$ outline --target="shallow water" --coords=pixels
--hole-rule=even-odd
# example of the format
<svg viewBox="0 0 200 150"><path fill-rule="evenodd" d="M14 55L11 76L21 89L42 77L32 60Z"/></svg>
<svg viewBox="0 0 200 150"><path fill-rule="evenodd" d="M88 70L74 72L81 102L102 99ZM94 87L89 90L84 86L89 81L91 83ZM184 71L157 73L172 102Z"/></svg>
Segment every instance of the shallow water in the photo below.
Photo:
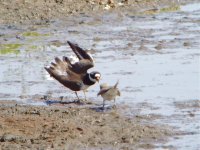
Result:
<svg viewBox="0 0 200 150"><path fill-rule="evenodd" d="M95 17L83 15L82 17L70 17L63 21L57 21L41 28L37 26L27 27L4 26L0 27L0 35L1 51L4 50L4 53L0 53L0 100L16 100L21 102L39 105L45 105L45 103L37 99L45 95L50 95L54 97L64 96L72 100L75 98L75 94L49 78L43 67L51 62L55 56L71 55L73 54L67 45L66 40L74 41L84 48L91 49L96 63L96 67L90 70L99 70L102 74L102 82L106 82L112 85L119 79L122 96L118 99L117 104L128 104L134 108L143 103L147 103L147 106L139 107L140 111L133 114L140 113L145 115L152 114L157 114L169 117L157 120L158 123L165 123L176 127L188 133L183 136L179 136L172 139L164 146L171 146L180 149L198 149L200 145L198 141L200 138L199 127L200 129L200 114L199 110L200 90L200 61L199 57L200 55L200 7L200 3L182 6L180 11L176 12L163 13L152 16L129 16L128 14L114 13L99 14ZM92 100L101 103L101 98L95 96L99 89L98 85L94 85L87 94L87 97ZM177 107L175 103L185 104L186 103L192 103L196 100L199 102L190 108L187 104L182 108ZM20 44L18 47L9 44ZM164 145L158 145L159 150ZM81 91L79 95L83 96ZM193 114L191 118L190 112ZM112 103L107 104L112 105Z"/></svg>

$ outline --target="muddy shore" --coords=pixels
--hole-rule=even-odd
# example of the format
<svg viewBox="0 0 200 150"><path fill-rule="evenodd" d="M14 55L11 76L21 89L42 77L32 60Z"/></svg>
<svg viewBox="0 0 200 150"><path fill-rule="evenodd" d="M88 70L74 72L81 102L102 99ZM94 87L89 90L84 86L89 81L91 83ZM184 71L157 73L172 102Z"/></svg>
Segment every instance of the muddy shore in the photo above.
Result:
<svg viewBox="0 0 200 150"><path fill-rule="evenodd" d="M157 147L153 143L166 141L166 138L176 134L171 128L157 125L152 123L144 123L150 119L141 116L129 117L123 116L120 112L120 108L104 112L98 112L91 108L84 108L60 107L50 106L46 107L38 106L22 106L18 105L13 102L1 102L0 109L0 149L50 149L117 149L153 148Z"/></svg>
<svg viewBox="0 0 200 150"><path fill-rule="evenodd" d="M64 99L70 98L73 99L74 95L54 82L48 81L42 78L37 74L43 74L43 66L52 59L45 57L49 55L53 57L59 54L66 54L66 45L64 42L68 35L71 37L79 37L84 38L83 43L90 43L84 41L87 37L95 34L82 31L81 25L88 25L95 26L99 24L99 18L92 22L79 19L77 22L80 26L72 28L75 23L70 21L70 19L63 23L57 22L62 27L69 25L67 29L58 30L59 27L56 23L46 31L46 26L43 27L42 35L36 30L41 28L36 25L46 24L51 25L51 21L56 20L65 20L69 15L70 17L89 14L95 18L96 14L107 12L117 13L122 12L131 16L143 12L151 14L159 9L164 8L177 9L169 6L175 6L179 3L188 3L192 0L173 1L165 0L156 1L158 0L129 0L128 3L115 0L113 4L109 4L105 1L100 2L93 0L51 0L17 0L14 2L11 0L0 0L0 24L8 24L15 25L13 26L6 25L5 30L3 25L2 26L0 36L0 43L2 43L2 66L7 64L11 66L10 72L8 72L9 81L1 81L1 85L12 85L15 89L22 88L23 93L18 92L9 94L0 91L0 98L6 101L0 100L0 149L4 150L25 149L118 149L154 149L158 148L173 149L177 148L172 146L163 146L168 140L181 135L185 134L176 128L166 125L166 122L157 122L157 120L178 120L175 116L167 116L150 114L144 115L137 110L140 109L144 111L160 109L159 107L143 102L135 104L131 108L123 103L119 102L116 108L109 107L104 113L101 109L101 102L96 101L96 97L89 97L92 102L87 104L78 104L72 103L68 104L60 102L60 97L63 93L68 94ZM149 50L148 43L152 44L155 48L157 53L162 53L162 49L166 48L174 48L172 43L180 43L177 38L169 42L164 40L153 43L140 37L151 36L152 29L139 32L134 27L131 32L128 27L125 33L121 35L115 34L113 39L118 38L121 40L121 37L126 35L132 37L133 43L128 43L124 49L133 49L138 52L144 53L146 52L155 53ZM55 97L50 98L59 102L56 104L41 106L28 105L25 101L30 100L34 102L45 102L43 95L34 94L48 88L47 93ZM184 109L189 107L183 103L175 103L176 109L183 109L186 114L185 116L180 115L180 120L185 117L193 118L197 116L196 113L190 110L188 114ZM104 34L101 36L91 37L93 42L86 46L101 49L97 51L94 50L94 54L102 50L100 44L100 48L95 46L99 41L103 40L107 41ZM129 87L125 87L122 92L130 92L136 94L141 92L140 86L136 87L133 88ZM18 62L23 62L23 67L12 68L13 64L4 60L11 60L15 63ZM193 43L187 39L182 45L175 45L174 47L190 47ZM27 78L15 76L12 72L20 74L19 71L25 73ZM33 70L34 66L42 66L37 73ZM103 55L103 57L97 56L102 60L111 56ZM132 73L126 71L121 74L117 73L121 76ZM199 108L199 100L194 103L195 107ZM55 45L59 48L61 44L61 50L53 50ZM11 100L18 99L25 103L19 103ZM53 46L51 51L43 45ZM118 21L123 18L123 15L119 15ZM125 55L136 55L132 52ZM98 33L102 31L100 29L94 32ZM53 34L48 31L58 31ZM138 47L137 51L134 45L135 43ZM142 19L148 21L148 18L141 18ZM121 55L118 59L124 59ZM11 86L5 86L8 90ZM96 93L91 89L90 93ZM142 39L146 45L143 46ZM19 28L15 28L16 23ZM62 32L66 30L70 33ZM170 77L170 73L165 75ZM41 86L41 82L46 86ZM132 96L130 100L135 100ZM135 113L130 115L131 111ZM110 22L114 24L116 21ZM130 33L138 33L134 35ZM46 51L43 55L42 51ZM4 30L9 31L4 33ZM110 72L106 74L109 76ZM19 83L23 85L18 86ZM62 45L65 45L63 49Z"/></svg>
<svg viewBox="0 0 200 150"><path fill-rule="evenodd" d="M146 0L129 0L125 1L119 0L114 0L113 3L110 3L106 0L51 0L45 1L47 0L18 0L14 1L10 0L0 0L0 17L1 15L0 23L13 23L28 24L32 23L41 24L48 23L53 20L58 19L63 19L67 17L67 16L83 14L94 14L110 11L122 12L127 10L135 14L136 14L145 10L157 9L168 6L173 6L179 4L188 2L190 0L183 0L179 1L175 0L171 1L165 0L150 0L152 1Z"/></svg>

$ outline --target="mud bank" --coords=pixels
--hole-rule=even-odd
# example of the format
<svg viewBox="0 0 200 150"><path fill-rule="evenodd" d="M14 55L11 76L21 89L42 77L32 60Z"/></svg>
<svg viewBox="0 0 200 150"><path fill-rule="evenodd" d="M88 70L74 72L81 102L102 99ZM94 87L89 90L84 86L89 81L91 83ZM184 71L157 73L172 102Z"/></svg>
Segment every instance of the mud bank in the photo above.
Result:
<svg viewBox="0 0 200 150"><path fill-rule="evenodd" d="M35 106L20 106L12 102L4 102L2 101L0 105L0 149L65 149L99 149L104 148L108 149L119 148L125 149L142 148L155 148L154 142L165 142L166 137L176 134L168 127L160 126L152 123L146 124L147 119L138 116L131 118L122 116L119 109L111 110L107 112L98 112L94 109L80 108L49 107Z"/></svg>
<svg viewBox="0 0 200 150"><path fill-rule="evenodd" d="M152 1L146 0L130 0L124 1L118 0L114 0L113 3L110 3L106 0L50 0L28 0L30 1L24 0L15 0L17 1L9 0L0 0L0 17L1 15L0 23L23 23L21 24L34 23L39 24L48 23L52 20L59 19L63 19L68 16L71 15L85 14L89 14L93 13L94 14L110 10L120 11L129 10L132 12L137 13L143 10L153 9L166 6L175 5L179 3L187 2L187 0L183 0L179 2L175 0L174 1L164 0L150 0Z"/></svg>
<svg viewBox="0 0 200 150"><path fill-rule="evenodd" d="M32 17L20 19L19 15L29 14L28 10L19 13L8 8L4 13L2 23L20 23L31 22L27 25L0 25L0 117L0 149L101 149L176 149L199 149L199 122L200 118L199 107L199 71L195 68L199 68L199 34L199 16L200 12L198 3L186 6L161 8L166 4L155 5L142 5L144 1L137 1L138 5L133 5L138 12L144 12L144 14L137 16L129 4L104 10L105 4L97 4L102 10L88 11L90 14L78 12L56 16L57 11L50 11L45 19ZM93 86L86 95L93 103L80 105L61 103L61 97L65 100L74 100L75 94L54 81L50 80L43 68L51 62L55 56L72 55L71 49L66 45L66 40L73 40L85 48L90 49L96 61L95 68L102 73L103 81L112 84L120 79L119 87L123 94L117 101L117 109L109 109L104 112L98 111L103 99L95 97L99 89L98 85ZM55 103L50 106L40 106L46 103L45 98ZM18 7L11 1L1 1L0 5L12 2L9 6ZM171 128L171 126L186 133L178 133ZM102 14L91 14L96 11L107 12ZM162 11L171 13L158 13L158 7ZM41 10L40 15L44 14L45 7ZM33 24L49 23L42 26ZM21 104L15 103L11 100L17 100ZM55 16L58 20L51 22ZM87 2L82 0L80 5ZM108 107L113 103L107 103ZM27 6L30 2L25 1ZM166 144L164 139L169 140ZM56 14L51 16L51 12Z"/></svg>

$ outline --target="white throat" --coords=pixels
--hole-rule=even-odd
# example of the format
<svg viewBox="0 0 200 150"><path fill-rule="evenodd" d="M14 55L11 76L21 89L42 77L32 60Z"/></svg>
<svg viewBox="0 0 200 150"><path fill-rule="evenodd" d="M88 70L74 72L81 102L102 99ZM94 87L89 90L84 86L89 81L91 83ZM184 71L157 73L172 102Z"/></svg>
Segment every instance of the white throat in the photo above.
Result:
<svg viewBox="0 0 200 150"><path fill-rule="evenodd" d="M96 80L91 77L89 73L89 77L90 81L94 82L95 84Z"/></svg>

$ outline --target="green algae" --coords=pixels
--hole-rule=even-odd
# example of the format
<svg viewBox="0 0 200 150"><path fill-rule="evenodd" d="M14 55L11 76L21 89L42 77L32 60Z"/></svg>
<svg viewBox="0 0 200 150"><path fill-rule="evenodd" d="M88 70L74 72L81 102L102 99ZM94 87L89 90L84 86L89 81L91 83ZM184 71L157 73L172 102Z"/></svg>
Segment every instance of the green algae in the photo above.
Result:
<svg viewBox="0 0 200 150"><path fill-rule="evenodd" d="M166 7L159 9L156 8L154 9L147 10L141 13L141 14L146 15L152 15L162 13L168 12L172 12L179 11L180 10L180 6L175 5L175 6Z"/></svg>
<svg viewBox="0 0 200 150"><path fill-rule="evenodd" d="M37 32L24 32L22 35L26 37L34 37L45 36L49 36L49 34L41 34Z"/></svg>
<svg viewBox="0 0 200 150"><path fill-rule="evenodd" d="M168 7L160 9L160 13L165 12L170 12L179 11L180 10L180 6L170 6L172 7Z"/></svg>
<svg viewBox="0 0 200 150"><path fill-rule="evenodd" d="M19 54L20 52L19 48L23 45L21 44L0 44L0 55L11 54Z"/></svg>
<svg viewBox="0 0 200 150"><path fill-rule="evenodd" d="M24 51L29 52L41 51L43 48L43 46L41 45L27 45L26 48L27 49Z"/></svg>

